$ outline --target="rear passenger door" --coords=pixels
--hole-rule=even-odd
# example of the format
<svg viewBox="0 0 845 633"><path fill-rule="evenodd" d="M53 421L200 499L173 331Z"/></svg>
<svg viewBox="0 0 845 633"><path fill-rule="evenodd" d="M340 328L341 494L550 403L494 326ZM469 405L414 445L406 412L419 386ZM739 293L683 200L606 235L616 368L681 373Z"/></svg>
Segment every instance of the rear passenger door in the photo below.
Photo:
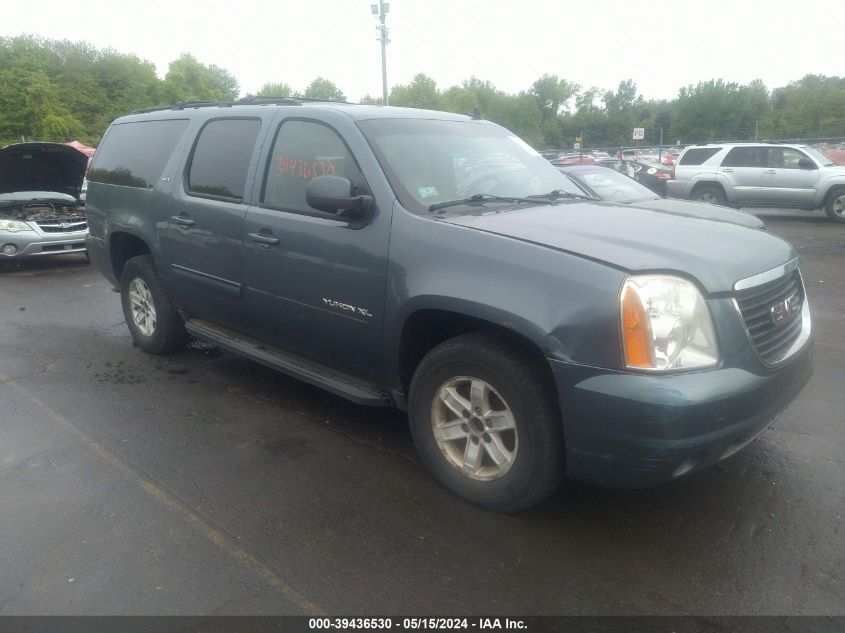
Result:
<svg viewBox="0 0 845 633"><path fill-rule="evenodd" d="M767 147L741 146L732 148L724 158L717 172L719 180L723 185L735 204L751 204L761 199L762 181L762 171L766 163Z"/></svg>
<svg viewBox="0 0 845 633"><path fill-rule="evenodd" d="M360 132L347 117L334 119L327 113L328 121L289 116L282 119L272 137L270 147L262 159L263 182L260 187L259 203L247 211L245 247L245 298L257 338L295 354L373 382L378 381L381 358L388 245L392 196L382 208L378 196L370 215L363 221L352 221L311 208L306 201L306 186L312 178L323 175L343 176L353 183L356 195L373 193L367 178L346 139L357 138L359 153L368 152ZM371 176L378 177L371 151L367 156ZM346 125L344 137L337 130Z"/></svg>
<svg viewBox="0 0 845 633"><path fill-rule="evenodd" d="M214 118L205 122L196 137L184 171L177 175L173 195L167 200L166 227L162 235L162 248L168 264L167 271L179 304L188 314L240 329L242 318L244 218L248 207L243 198L253 182L258 150L256 144L261 126L259 118Z"/></svg>

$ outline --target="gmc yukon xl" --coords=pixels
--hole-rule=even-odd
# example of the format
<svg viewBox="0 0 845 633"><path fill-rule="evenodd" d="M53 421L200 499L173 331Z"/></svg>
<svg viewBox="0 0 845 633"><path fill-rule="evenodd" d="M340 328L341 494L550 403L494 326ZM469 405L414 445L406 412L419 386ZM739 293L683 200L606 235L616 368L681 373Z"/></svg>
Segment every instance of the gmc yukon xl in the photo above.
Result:
<svg viewBox="0 0 845 633"><path fill-rule="evenodd" d="M359 404L406 409L415 445L424 464L445 487L477 504L509 512L545 499L566 477L613 487L640 487L674 479L726 458L757 438L805 385L811 373L812 342L810 313L796 252L788 243L721 209L712 219L667 208L655 209L593 201L521 139L499 126L476 117L409 109L270 98L230 103L189 103L122 116L106 132L89 174L87 247L93 264L119 289L127 325L139 347L155 355L171 351L193 336L279 370Z"/></svg>

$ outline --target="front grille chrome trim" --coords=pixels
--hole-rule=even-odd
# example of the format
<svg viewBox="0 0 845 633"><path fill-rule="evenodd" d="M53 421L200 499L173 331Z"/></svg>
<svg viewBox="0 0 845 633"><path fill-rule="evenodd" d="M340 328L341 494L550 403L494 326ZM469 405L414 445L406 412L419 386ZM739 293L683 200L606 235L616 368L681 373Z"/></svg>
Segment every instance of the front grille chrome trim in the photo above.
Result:
<svg viewBox="0 0 845 633"><path fill-rule="evenodd" d="M802 295L801 320L801 328L796 338L774 359L768 359L761 353L755 340L750 331L736 297L731 300L750 346L755 355L764 367L771 369L776 368L787 361L804 347L811 335L812 331L810 307L803 278L799 270L797 276ZM782 266L739 282L734 286L751 279L763 280L752 286L745 285L740 289L752 289L756 286L777 281L779 277L769 275L774 271L780 271L785 276L797 270L797 259ZM775 345L770 349L776 349L780 345Z"/></svg>
<svg viewBox="0 0 845 633"><path fill-rule="evenodd" d="M784 264L759 274L739 280L733 286L734 291L740 291L752 288L777 280L798 268L798 257Z"/></svg>

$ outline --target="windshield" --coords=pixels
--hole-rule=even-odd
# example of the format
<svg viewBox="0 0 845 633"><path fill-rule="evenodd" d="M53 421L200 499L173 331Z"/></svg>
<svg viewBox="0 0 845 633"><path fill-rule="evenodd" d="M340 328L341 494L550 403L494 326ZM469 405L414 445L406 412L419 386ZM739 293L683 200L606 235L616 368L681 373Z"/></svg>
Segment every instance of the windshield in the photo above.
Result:
<svg viewBox="0 0 845 633"><path fill-rule="evenodd" d="M590 170L566 171L568 175L582 183L604 201L626 203L659 198L656 194L629 177L609 168L603 167Z"/></svg>
<svg viewBox="0 0 845 633"><path fill-rule="evenodd" d="M402 205L413 212L426 213L433 206L478 195L524 198L557 191L574 195L583 195L579 189L537 152L520 139L499 126L481 121L453 121L418 119L373 119L358 122ZM468 207L459 205L450 208L465 213Z"/></svg>

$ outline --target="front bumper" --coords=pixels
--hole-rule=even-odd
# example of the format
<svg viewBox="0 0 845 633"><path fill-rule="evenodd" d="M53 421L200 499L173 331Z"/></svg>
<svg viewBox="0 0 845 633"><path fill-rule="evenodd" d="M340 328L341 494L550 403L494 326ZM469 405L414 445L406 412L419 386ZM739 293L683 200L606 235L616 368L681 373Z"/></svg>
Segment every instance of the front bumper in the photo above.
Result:
<svg viewBox="0 0 845 633"><path fill-rule="evenodd" d="M16 232L0 231L0 260L7 259L21 259L36 256L52 255L82 252L86 251L85 240L88 234L87 230L62 233L43 233L34 230ZM14 246L14 252L9 255L6 251L6 245Z"/></svg>
<svg viewBox="0 0 845 633"><path fill-rule="evenodd" d="M550 361L557 386L564 423L568 477L609 488L641 488L667 481L690 473L729 457L748 444L768 427L809 381L812 371L813 346L810 342L788 362L774 371L754 370L732 367L686 374L655 376L591 368Z"/></svg>
<svg viewBox="0 0 845 633"><path fill-rule="evenodd" d="M668 180L666 183L666 191L667 197L685 199L689 199L692 183L687 180Z"/></svg>

